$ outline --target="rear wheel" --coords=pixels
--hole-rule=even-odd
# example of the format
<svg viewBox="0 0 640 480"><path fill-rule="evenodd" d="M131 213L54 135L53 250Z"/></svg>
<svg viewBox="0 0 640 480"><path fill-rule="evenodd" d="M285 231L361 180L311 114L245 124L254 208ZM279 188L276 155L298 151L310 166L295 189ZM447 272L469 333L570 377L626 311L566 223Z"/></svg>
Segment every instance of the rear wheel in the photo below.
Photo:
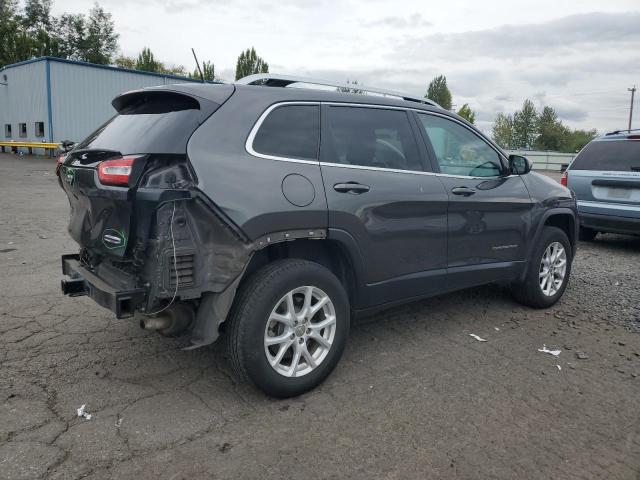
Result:
<svg viewBox="0 0 640 480"><path fill-rule="evenodd" d="M597 231L590 228L582 227L580 227L579 232L579 240L582 241L590 241L594 240L598 232Z"/></svg>
<svg viewBox="0 0 640 480"><path fill-rule="evenodd" d="M572 257L571 245L565 232L557 227L545 226L540 238L540 242L535 251L528 269L525 281L512 285L512 293L519 302L535 308L547 308L556 303L564 293L570 276Z"/></svg>
<svg viewBox="0 0 640 480"><path fill-rule="evenodd" d="M227 330L227 347L234 368L241 377L251 380L267 394L282 398L298 395L313 388L324 380L336 366L344 350L349 328L349 305L346 293L340 282L329 270L318 264L303 260L288 259L274 262L255 273L241 288L229 318L230 324Z"/></svg>

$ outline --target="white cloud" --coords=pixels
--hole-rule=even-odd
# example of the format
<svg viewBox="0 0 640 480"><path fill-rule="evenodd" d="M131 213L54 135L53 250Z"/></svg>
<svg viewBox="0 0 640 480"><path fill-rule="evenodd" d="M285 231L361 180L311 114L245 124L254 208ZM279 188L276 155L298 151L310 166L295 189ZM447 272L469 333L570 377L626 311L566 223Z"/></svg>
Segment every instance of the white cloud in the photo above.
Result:
<svg viewBox="0 0 640 480"><path fill-rule="evenodd" d="M343 82L347 80L423 95L432 76L446 74L456 105L468 103L477 111L480 126L486 129L497 112L512 112L527 98L554 106L562 119L574 127L608 130L626 126L629 98L627 87L640 82L640 27L640 7L636 0L583 0L579 2L559 2L555 0L519 0L515 9L513 1L499 0L450 0L441 6L417 0L398 2L382 0L266 0L213 2L206 0L102 0L101 4L112 13L121 35L120 44L125 54L136 55L143 46L150 46L157 58L171 64L184 64L189 70L194 68L190 47L195 48L201 60L214 60L218 74L232 81L237 56L244 49L254 46L275 72L324 78ZM54 13L87 11L89 7L84 0L55 0Z"/></svg>

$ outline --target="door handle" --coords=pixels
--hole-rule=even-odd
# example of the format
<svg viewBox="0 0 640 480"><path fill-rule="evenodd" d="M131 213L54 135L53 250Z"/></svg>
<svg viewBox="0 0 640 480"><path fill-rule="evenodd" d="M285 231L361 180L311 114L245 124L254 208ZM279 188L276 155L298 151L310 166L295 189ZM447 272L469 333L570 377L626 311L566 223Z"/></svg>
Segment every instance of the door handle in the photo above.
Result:
<svg viewBox="0 0 640 480"><path fill-rule="evenodd" d="M348 182L344 183L338 183L333 186L334 190L341 193L345 193L360 194L368 192L370 189L370 187L366 185L353 182Z"/></svg>
<svg viewBox="0 0 640 480"><path fill-rule="evenodd" d="M475 190L472 189L468 187L462 186L460 187L456 187L451 190L451 192L455 195L461 195L467 197L472 195L475 194Z"/></svg>

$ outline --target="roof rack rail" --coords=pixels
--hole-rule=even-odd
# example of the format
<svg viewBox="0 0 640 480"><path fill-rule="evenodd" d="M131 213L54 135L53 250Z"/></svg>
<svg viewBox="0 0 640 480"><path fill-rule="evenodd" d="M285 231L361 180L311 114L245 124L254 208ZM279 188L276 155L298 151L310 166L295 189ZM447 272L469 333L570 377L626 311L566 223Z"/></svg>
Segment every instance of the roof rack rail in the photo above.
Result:
<svg viewBox="0 0 640 480"><path fill-rule="evenodd" d="M640 131L640 128L636 128L638 129L622 129L606 133L605 136L614 135L615 135L627 132L628 133L635 131Z"/></svg>
<svg viewBox="0 0 640 480"><path fill-rule="evenodd" d="M258 85L274 87L286 87L295 83L300 83L341 88L351 90L358 90L371 93L399 98L408 101L434 106L439 108L443 108L435 102L427 98L421 98L394 91L368 87L360 84L338 83L330 81L301 77L265 73L246 76L234 82L237 84L248 85Z"/></svg>

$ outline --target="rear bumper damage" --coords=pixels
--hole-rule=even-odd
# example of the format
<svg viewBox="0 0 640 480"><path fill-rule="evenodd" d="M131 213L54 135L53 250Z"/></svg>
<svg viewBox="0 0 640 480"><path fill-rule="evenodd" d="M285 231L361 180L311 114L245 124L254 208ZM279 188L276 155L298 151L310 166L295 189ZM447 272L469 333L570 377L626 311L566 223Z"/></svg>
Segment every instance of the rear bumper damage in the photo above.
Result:
<svg viewBox="0 0 640 480"><path fill-rule="evenodd" d="M71 278L61 280L61 287L63 294L71 296L88 296L100 305L112 311L119 319L133 316L135 311L144 303L147 293L145 288L121 289L109 283L82 265L78 254L62 255L62 273Z"/></svg>

